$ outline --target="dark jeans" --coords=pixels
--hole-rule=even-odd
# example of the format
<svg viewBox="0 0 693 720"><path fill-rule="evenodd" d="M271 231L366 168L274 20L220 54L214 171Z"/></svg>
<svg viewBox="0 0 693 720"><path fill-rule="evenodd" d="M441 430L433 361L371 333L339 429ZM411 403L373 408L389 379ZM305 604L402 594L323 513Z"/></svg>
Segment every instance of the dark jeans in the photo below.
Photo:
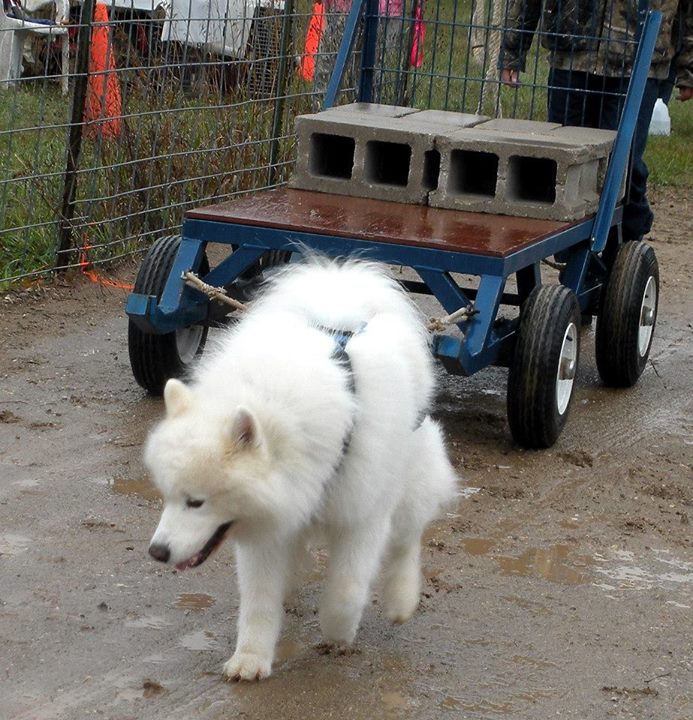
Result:
<svg viewBox="0 0 693 720"><path fill-rule="evenodd" d="M629 77L606 77L578 71L551 69L549 76L548 120L563 124L617 130ZM659 91L660 81L648 78L635 128L631 150L631 160L622 222L624 238L628 240L640 239L651 230L653 215L646 197L648 170L643 158L652 113Z"/></svg>

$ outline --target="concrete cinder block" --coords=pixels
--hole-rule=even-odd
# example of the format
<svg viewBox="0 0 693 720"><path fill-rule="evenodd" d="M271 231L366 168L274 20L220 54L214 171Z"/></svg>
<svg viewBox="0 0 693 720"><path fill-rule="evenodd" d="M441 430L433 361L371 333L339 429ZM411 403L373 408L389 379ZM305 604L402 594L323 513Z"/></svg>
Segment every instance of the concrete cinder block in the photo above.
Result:
<svg viewBox="0 0 693 720"><path fill-rule="evenodd" d="M395 118L369 115L366 120L360 112L353 111L348 113L321 113L297 118L298 152L295 176L291 184L296 188L378 199L424 204L430 188L426 187L427 180L432 174L425 169L433 161L435 168L439 166L438 156L433 159L435 135L393 128Z"/></svg>
<svg viewBox="0 0 693 720"><path fill-rule="evenodd" d="M511 121L495 122L496 130L487 123L438 138L437 146L442 157L438 188L429 194L429 204L438 207L557 220L574 220L596 211L603 182L604 172L615 133L603 131L596 135L569 132L573 128L553 127L546 123L527 132L512 132Z"/></svg>
<svg viewBox="0 0 693 720"><path fill-rule="evenodd" d="M508 119L493 119L469 114L362 103L355 103L296 118L298 141L297 167L291 186L303 189L479 212L562 220L578 219L596 210L615 133L611 131L566 127L554 123Z"/></svg>
<svg viewBox="0 0 693 720"><path fill-rule="evenodd" d="M364 104L355 104L331 109L312 115L299 116L296 120L298 147L296 171L291 183L295 188L426 205L429 193L437 186L440 167L440 155L436 147L436 139L441 134L472 126L487 119L482 116L441 111L419 111L409 108Z"/></svg>
<svg viewBox="0 0 693 720"><path fill-rule="evenodd" d="M509 132L515 134L519 133L537 135L546 134L561 127L558 123L510 118L495 118L482 123L476 126L480 130L486 130L498 133L504 133Z"/></svg>
<svg viewBox="0 0 693 720"><path fill-rule="evenodd" d="M439 110L422 110L402 117L405 124L416 124L422 127L437 128L447 131L455 128L474 127L486 122L489 119L485 116L473 114Z"/></svg>
<svg viewBox="0 0 693 720"><path fill-rule="evenodd" d="M355 113L365 117L382 118L397 118L416 113L421 111L414 108L373 103L353 103L349 104L333 106L317 114L331 113L329 114L345 114L349 115Z"/></svg>

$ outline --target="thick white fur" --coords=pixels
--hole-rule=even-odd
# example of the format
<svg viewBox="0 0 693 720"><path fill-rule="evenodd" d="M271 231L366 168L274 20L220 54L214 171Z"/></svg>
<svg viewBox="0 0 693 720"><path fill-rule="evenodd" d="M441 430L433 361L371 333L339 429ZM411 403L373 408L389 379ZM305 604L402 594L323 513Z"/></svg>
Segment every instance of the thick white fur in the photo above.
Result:
<svg viewBox="0 0 693 720"><path fill-rule="evenodd" d="M315 259L280 273L237 326L225 332L215 348L203 358L189 386L172 379L165 388L166 417L150 435L144 457L166 504L151 544L168 547L173 563L184 563L197 554L221 524L232 522L229 536L235 543L240 599L237 648L223 670L230 679L258 679L269 675L283 614L282 603L305 553L306 538L321 530L328 547L329 563L320 612L321 629L327 643L350 644L354 639L374 576L383 562L385 579L384 603L387 616L398 623L407 619L417 607L420 591L420 537L425 526L454 494L456 478L447 456L438 424L425 415L433 390L432 362L426 330L413 303L379 267L363 262L338 263ZM356 391L350 389L346 371L332 356L336 341L321 328L357 331L365 321L366 327L352 337L347 346ZM190 499L205 502L198 508L185 506Z"/></svg>

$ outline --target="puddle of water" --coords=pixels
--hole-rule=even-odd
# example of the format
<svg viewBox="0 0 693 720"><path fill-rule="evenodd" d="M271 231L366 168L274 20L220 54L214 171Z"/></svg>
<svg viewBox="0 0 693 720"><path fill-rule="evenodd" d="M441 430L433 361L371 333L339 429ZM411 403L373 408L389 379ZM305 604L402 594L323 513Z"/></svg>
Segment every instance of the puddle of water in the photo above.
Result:
<svg viewBox="0 0 693 720"><path fill-rule="evenodd" d="M386 712L396 712L409 706L409 699L401 693L397 691L387 691L382 694L381 699L383 705Z"/></svg>
<svg viewBox="0 0 693 720"><path fill-rule="evenodd" d="M555 583L570 585L588 584L591 580L590 574L585 568L593 562L587 557L571 556L570 561L574 564L566 564L573 548L569 545L556 545L548 548L536 548L528 550L519 557L499 556L495 558L503 573L507 575L534 577L540 577Z"/></svg>
<svg viewBox="0 0 693 720"><path fill-rule="evenodd" d="M33 541L29 538L18 534L10 533L5 533L0 536L0 555L15 555L26 551L31 543Z"/></svg>
<svg viewBox="0 0 693 720"><path fill-rule="evenodd" d="M629 551L617 551L613 553L615 565L607 558L598 557L599 563L595 568L596 572L614 582L619 587L631 587L637 589L648 589L665 585L681 587L686 584L693 584L693 563L673 558L668 551L660 550L654 550L651 557L636 559L633 553ZM602 585L605 590L614 589L614 586ZM649 565L643 568L640 563Z"/></svg>
<svg viewBox="0 0 693 720"><path fill-rule="evenodd" d="M186 649L196 651L208 650L216 648L218 645L212 633L208 631L198 631L184 636L180 639L179 644Z"/></svg>
<svg viewBox="0 0 693 720"><path fill-rule="evenodd" d="M182 593L178 595L174 606L181 609L202 610L211 607L216 603L215 598L207 594L201 593Z"/></svg>
<svg viewBox="0 0 693 720"><path fill-rule="evenodd" d="M464 538L461 542L466 554L474 556L480 556L488 554L492 548L496 545L496 541L488 538Z"/></svg>
<svg viewBox="0 0 693 720"><path fill-rule="evenodd" d="M466 499L480 492L480 488L476 487L461 487L458 492L458 496L464 499Z"/></svg>
<svg viewBox="0 0 693 720"><path fill-rule="evenodd" d="M147 616L133 620L129 620L125 622L126 627L137 628L161 629L171 624L169 621L162 617L158 616Z"/></svg>
<svg viewBox="0 0 693 720"><path fill-rule="evenodd" d="M120 476L116 476L109 480L109 485L114 492L125 495L136 495L148 500L158 500L162 498L158 491L147 478L143 478L133 479Z"/></svg>
<svg viewBox="0 0 693 720"><path fill-rule="evenodd" d="M425 547L430 545L432 546L440 543L439 538L445 535L447 531L446 529L431 525L423 532L421 539L422 545Z"/></svg>
<svg viewBox="0 0 693 720"><path fill-rule="evenodd" d="M284 638L277 643L275 655L277 661L284 661L298 657L305 649L304 645L292 638Z"/></svg>

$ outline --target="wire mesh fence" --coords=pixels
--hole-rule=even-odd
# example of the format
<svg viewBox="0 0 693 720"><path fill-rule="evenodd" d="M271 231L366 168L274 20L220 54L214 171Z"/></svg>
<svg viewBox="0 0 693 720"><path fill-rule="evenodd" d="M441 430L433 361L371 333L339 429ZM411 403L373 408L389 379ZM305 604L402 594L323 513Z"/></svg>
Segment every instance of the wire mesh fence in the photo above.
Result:
<svg viewBox="0 0 693 720"><path fill-rule="evenodd" d="M117 0L105 5L89 0L71 6L62 0L3 0L0 35L0 283L9 283L64 268L115 260L147 248L156 236L177 231L187 208L287 182L294 163L294 116L319 109L343 35L351 0L215 0ZM515 62L520 54L524 80L516 87L500 82L508 45L509 3L504 0L384 0L368 4L366 22L377 22L375 52L369 63L363 57L363 20L340 86L337 103L358 99L362 59L374 80L371 100L382 103L545 120L547 115L551 44L557 33L536 18L516 17ZM619 36L623 76L627 78L638 23L629 23ZM620 84L612 93L621 96L626 88Z"/></svg>

